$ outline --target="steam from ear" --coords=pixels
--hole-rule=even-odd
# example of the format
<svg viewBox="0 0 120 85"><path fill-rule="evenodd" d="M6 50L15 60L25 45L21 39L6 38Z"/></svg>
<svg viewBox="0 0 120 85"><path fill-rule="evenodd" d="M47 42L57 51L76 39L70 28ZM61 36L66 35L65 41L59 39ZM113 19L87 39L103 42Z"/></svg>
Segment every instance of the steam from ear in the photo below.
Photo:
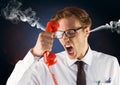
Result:
<svg viewBox="0 0 120 85"><path fill-rule="evenodd" d="M45 31L44 26L42 26L39 20L41 19L38 17L36 17L36 12L31 9L33 8L29 8L23 11L20 9L22 5L22 3L15 0L11 0L7 5L6 7L2 9L1 13L3 14L1 15L5 17L5 19L12 21L12 22L17 24L19 21L20 23L20 21L29 23L32 27L35 27L36 25L36 28L40 29L44 31Z"/></svg>
<svg viewBox="0 0 120 85"><path fill-rule="evenodd" d="M105 29L110 30L112 31L110 32L115 32L119 34L120 34L120 19L117 21L110 21L109 25L108 23L104 25L102 25L90 31L90 32L94 32Z"/></svg>
<svg viewBox="0 0 120 85"><path fill-rule="evenodd" d="M45 27L41 25L43 24L40 23L40 18L38 17L36 17L36 12L31 9L33 8L29 8L23 11L21 9L22 3L16 0L11 0L7 5L6 7L2 9L1 13L3 14L1 15L5 17L5 19L12 21L12 22L17 24L19 21L20 23L20 21L29 23L32 27L35 27L44 31L45 31ZM108 24L102 25L90 31L91 33L94 32L105 29L109 30L108 29L112 31L110 32L115 32L119 34L120 34L120 19L117 21L110 21L110 23Z"/></svg>

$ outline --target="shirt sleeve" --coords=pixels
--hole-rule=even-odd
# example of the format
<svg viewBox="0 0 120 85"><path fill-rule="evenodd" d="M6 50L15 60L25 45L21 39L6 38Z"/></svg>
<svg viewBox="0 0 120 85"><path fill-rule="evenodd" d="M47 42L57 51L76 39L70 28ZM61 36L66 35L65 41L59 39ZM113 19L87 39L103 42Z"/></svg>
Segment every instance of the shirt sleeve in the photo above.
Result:
<svg viewBox="0 0 120 85"><path fill-rule="evenodd" d="M22 77L23 75L27 70L28 69L36 62L40 59L38 58L33 56L31 52L31 49L24 58L23 60L19 60L16 64L14 69L13 70L13 71L7 81L6 85L17 85L17 84Z"/></svg>
<svg viewBox="0 0 120 85"><path fill-rule="evenodd" d="M22 77L17 83L16 85L39 85L41 84L37 82L39 81L36 80L39 80L34 78L38 75L33 75L32 72L34 70L30 69L26 71Z"/></svg>
<svg viewBox="0 0 120 85"><path fill-rule="evenodd" d="M120 66L118 61L116 57L113 64L113 79L111 79L112 82L113 80L112 85L120 85Z"/></svg>

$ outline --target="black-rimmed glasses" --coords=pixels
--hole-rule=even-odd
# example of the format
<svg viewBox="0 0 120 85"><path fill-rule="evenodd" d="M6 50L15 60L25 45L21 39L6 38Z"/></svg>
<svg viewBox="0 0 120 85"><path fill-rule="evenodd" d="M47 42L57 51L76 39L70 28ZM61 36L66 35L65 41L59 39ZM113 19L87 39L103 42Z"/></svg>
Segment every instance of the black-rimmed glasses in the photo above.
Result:
<svg viewBox="0 0 120 85"><path fill-rule="evenodd" d="M58 38L59 39L63 37L63 36L65 32L65 35L69 38L71 38L75 36L76 35L76 31L83 28L84 27L80 27L76 29L70 29L66 31L57 31L55 34L56 38Z"/></svg>

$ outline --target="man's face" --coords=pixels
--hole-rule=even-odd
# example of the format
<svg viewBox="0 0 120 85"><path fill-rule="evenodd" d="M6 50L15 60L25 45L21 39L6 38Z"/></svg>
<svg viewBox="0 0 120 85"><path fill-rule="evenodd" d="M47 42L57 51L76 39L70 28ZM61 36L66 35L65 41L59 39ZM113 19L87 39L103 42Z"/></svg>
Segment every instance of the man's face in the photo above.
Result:
<svg viewBox="0 0 120 85"><path fill-rule="evenodd" d="M59 40L61 44L62 44L65 49L65 50L67 53L70 59L77 59L77 58L81 59L85 54L88 48L87 37L88 39L89 31L89 27L87 27L87 28L83 30L84 29L81 29L77 30L75 36L71 38L67 37L65 34L64 32L62 39L61 37ZM60 28L59 26L58 31L66 31L70 29L76 29L80 27L82 27L79 21L74 17L69 17L71 18L65 18L61 19L58 21L60 25Z"/></svg>

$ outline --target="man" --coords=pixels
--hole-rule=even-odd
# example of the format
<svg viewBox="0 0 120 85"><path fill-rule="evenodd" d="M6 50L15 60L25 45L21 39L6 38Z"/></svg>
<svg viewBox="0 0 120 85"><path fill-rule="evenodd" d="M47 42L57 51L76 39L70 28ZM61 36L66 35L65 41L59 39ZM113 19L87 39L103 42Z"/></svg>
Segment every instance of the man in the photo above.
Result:
<svg viewBox="0 0 120 85"><path fill-rule="evenodd" d="M7 85L80 85L78 84L83 85L82 82L85 85L120 85L120 70L118 62L116 58L114 57L100 52L94 51L91 49L88 43L88 37L90 33L91 21L90 17L89 16L86 11L80 8L74 7L67 7L59 11L53 16L51 20L57 21L59 24L58 30L56 33L42 32L39 34L38 39L35 46L30 50L23 60L19 61L16 65L12 73L7 82ZM59 39L60 43L61 43L65 50L65 51L56 54L57 60L57 61L54 65L48 66L45 64L43 55L45 51L50 51L52 47L53 41L54 36ZM80 76L76 76L81 72L78 72L78 68L81 69L82 67L76 65L76 61L80 61L84 62L84 65L83 70ZM79 79L78 77L82 78L83 79L77 80ZM78 83L81 80L82 83ZM82 77L82 76L84 72L84 76Z"/></svg>

